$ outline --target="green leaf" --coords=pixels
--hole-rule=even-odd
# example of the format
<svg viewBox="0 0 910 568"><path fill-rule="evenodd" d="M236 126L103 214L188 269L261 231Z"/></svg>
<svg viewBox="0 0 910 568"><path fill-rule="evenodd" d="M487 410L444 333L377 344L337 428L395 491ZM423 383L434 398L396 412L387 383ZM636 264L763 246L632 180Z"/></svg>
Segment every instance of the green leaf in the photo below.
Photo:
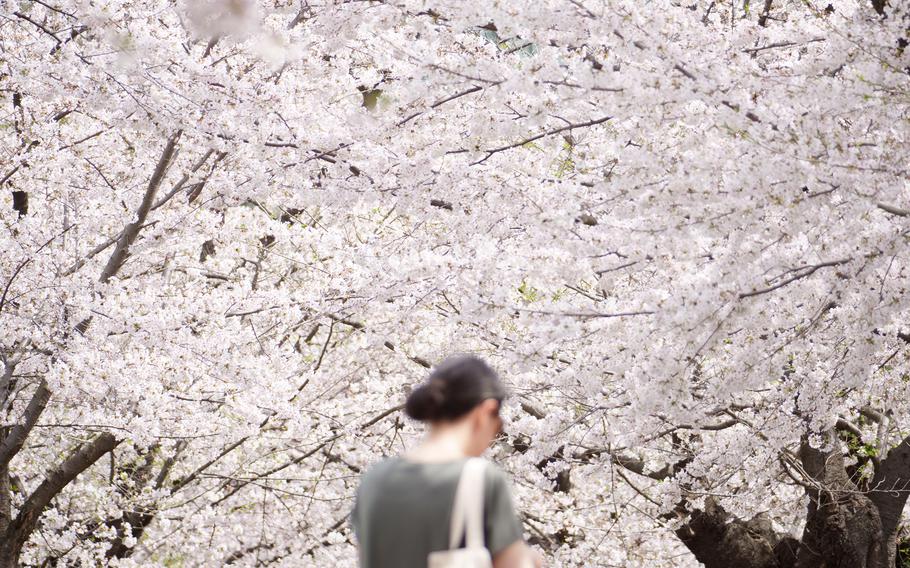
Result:
<svg viewBox="0 0 910 568"><path fill-rule="evenodd" d="M527 283L526 280L523 280L518 288L518 291L523 299L528 303L533 303L539 300L541 296L540 290L537 289Z"/></svg>

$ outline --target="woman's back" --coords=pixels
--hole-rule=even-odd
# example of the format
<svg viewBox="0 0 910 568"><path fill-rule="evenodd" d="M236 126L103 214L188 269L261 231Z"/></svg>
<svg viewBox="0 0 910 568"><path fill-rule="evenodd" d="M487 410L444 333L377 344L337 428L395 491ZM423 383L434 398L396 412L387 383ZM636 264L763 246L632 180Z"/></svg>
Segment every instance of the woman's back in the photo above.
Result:
<svg viewBox="0 0 910 568"><path fill-rule="evenodd" d="M420 463L397 457L386 459L370 468L362 478L352 516L352 522L359 542L361 568L426 568L429 552L448 549L450 518L457 483L467 458L437 463ZM489 464L485 470L484 489L484 537L486 546L493 555L522 538L522 528L515 512L506 477L501 470Z"/></svg>

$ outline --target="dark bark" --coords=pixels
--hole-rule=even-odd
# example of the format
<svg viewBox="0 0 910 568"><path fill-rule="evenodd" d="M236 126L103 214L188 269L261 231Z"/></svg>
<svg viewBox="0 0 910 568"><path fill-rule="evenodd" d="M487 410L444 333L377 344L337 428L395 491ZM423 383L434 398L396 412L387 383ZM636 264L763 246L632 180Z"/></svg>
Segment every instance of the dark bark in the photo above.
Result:
<svg viewBox="0 0 910 568"><path fill-rule="evenodd" d="M884 561L880 521L875 507L865 494L822 490L810 496L810 504L808 508L808 518L798 553L796 568L887 568Z"/></svg>
<svg viewBox="0 0 910 568"><path fill-rule="evenodd" d="M882 540L882 528L878 510L869 497L865 494L849 479L840 445L835 433L831 431L826 434L828 450L813 449L806 441L802 443L799 456L805 471L815 484L807 491L809 498L806 524L797 557L796 568L886 568L886 555Z"/></svg>
<svg viewBox="0 0 910 568"><path fill-rule="evenodd" d="M152 523L158 511L153 505L139 503L130 506L123 510L119 518L108 520L105 524L116 529L117 535L106 554L107 558L126 558L132 555L136 548L125 545L126 538L131 536L138 541L142 536L146 528ZM175 453L165 460L157 474L153 478L155 457L161 449L157 444L148 451L142 464L137 466L133 464L121 469L129 477L134 493L139 494L144 487L152 485L157 489L162 487L169 474L176 460L176 455L185 447L185 443L179 443ZM118 487L118 491L129 505L129 496Z"/></svg>
<svg viewBox="0 0 910 568"><path fill-rule="evenodd" d="M187 445L186 441L180 441L173 452L162 464L156 475L154 470L155 460L161 450L157 443L146 452L141 462L131 462L115 467L113 452L111 456L111 478L113 486L121 498L119 516L87 524L86 528L79 536L83 539L91 538L102 525L115 530L116 535L111 542L106 554L107 558L128 558L135 552L136 548L126 543L128 537L140 540L148 526L155 520L158 510L155 503L136 502L135 495L141 495L146 487L162 488L176 462L177 457ZM124 476L129 480L125 483L119 482Z"/></svg>
<svg viewBox="0 0 910 568"><path fill-rule="evenodd" d="M0 568L15 568L18 564L18 558L24 545L36 527L39 519L47 505L71 482L80 474L121 442L109 433L103 433L90 442L79 447L65 460L47 475L44 480L26 500L20 508L18 514L9 524L0 543Z"/></svg>
<svg viewBox="0 0 910 568"><path fill-rule="evenodd" d="M0 467L7 467L11 460L23 446L26 438L48 403L50 396L46 381L42 380L31 399L22 418L22 422L5 430L6 435L0 437Z"/></svg>
<svg viewBox="0 0 910 568"><path fill-rule="evenodd" d="M203 189L207 183L215 168L221 160L222 161L227 155L227 152L219 152L216 156L209 172L202 180L192 185L188 188L187 201L191 204L200 196Z"/></svg>
<svg viewBox="0 0 910 568"><path fill-rule="evenodd" d="M12 191L13 199L13 208L18 214L20 218L28 214L28 206L29 204L28 193L24 191Z"/></svg>
<svg viewBox="0 0 910 568"><path fill-rule="evenodd" d="M632 472L655 480L660 481L670 478L677 472L683 470L693 459L688 457L674 463L665 465L656 471L646 472L646 465L644 461L637 457L620 454L615 454L611 456L615 463Z"/></svg>
<svg viewBox="0 0 910 568"><path fill-rule="evenodd" d="M555 483L555 492L568 493L571 489L571 468L567 468L558 472L555 476L548 475L544 473L547 466L552 463L555 463L566 460L563 453L565 447L561 445L553 455L540 461L536 466L547 478Z"/></svg>
<svg viewBox="0 0 910 568"><path fill-rule="evenodd" d="M766 27L773 1L774 0L766 0L761 14L758 20L759 26Z"/></svg>
<svg viewBox="0 0 910 568"><path fill-rule="evenodd" d="M872 5L874 10L880 15L884 15L885 11L885 7L887 3L887 0L872 0Z"/></svg>
<svg viewBox="0 0 910 568"><path fill-rule="evenodd" d="M126 546L125 541L127 537L131 536L138 539L154 517L151 510L142 504L135 504L122 512L118 518L109 520L104 523L115 529L117 534L106 554L108 558L122 558L130 555L132 551L131 547ZM152 477L154 458L160 447L156 445L147 451L141 463L129 463L119 468L115 479L121 479L124 474L130 483L115 483L117 491L125 502L129 503L130 497L124 487L128 487L137 494L147 485Z"/></svg>
<svg viewBox="0 0 910 568"><path fill-rule="evenodd" d="M910 493L910 436L908 436L883 459L877 467L870 486L872 490L869 495L870 500L877 507L881 522L882 540L886 555L883 565L890 568L895 565L895 561L898 533L901 517Z"/></svg>
<svg viewBox="0 0 910 568"><path fill-rule="evenodd" d="M8 529L11 519L11 487L9 475L8 466L4 464L0 464L0 535L4 535ZM0 436L6 437L9 428L4 427L0 429Z"/></svg>
<svg viewBox="0 0 910 568"><path fill-rule="evenodd" d="M117 530L117 536L106 553L107 558L126 558L132 555L134 548L126 546L125 541L126 537L131 536L137 540L140 539L145 530L155 517L155 511L140 506L139 510L124 512L123 516L110 524L114 528Z"/></svg>
<svg viewBox="0 0 910 568"><path fill-rule="evenodd" d="M691 513L688 522L676 531L677 536L706 568L792 568L796 559L795 554L798 544L796 540L790 537L781 537L772 529L770 520L761 514L745 522L733 517L716 504L712 498L707 498L705 510L696 510Z"/></svg>
<svg viewBox="0 0 910 568"><path fill-rule="evenodd" d="M801 540L777 534L766 517L758 516L749 520L739 519L728 513L711 498L707 499L704 510L686 510L682 501L674 513L687 515L687 521L675 533L705 568L894 568L897 564L897 546L902 515L910 493L910 437L906 438L880 461L870 460L876 471L868 488L859 488L849 475L840 441L833 430L826 433L826 450L814 449L804 440L798 455L809 501L806 511L806 522ZM686 463L669 465L656 472L648 472L643 461L630 456L614 455L613 462L627 470L659 480L674 476Z"/></svg>

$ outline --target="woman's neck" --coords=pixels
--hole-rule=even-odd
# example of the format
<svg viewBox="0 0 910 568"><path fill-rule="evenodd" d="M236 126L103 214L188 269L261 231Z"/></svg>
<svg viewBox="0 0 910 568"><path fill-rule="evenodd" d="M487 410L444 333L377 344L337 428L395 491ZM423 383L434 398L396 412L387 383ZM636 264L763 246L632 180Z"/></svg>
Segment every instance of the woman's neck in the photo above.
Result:
<svg viewBox="0 0 910 568"><path fill-rule="evenodd" d="M407 459L420 462L441 462L457 460L469 456L468 449L470 445L470 432L459 424L433 427L424 441L405 455Z"/></svg>

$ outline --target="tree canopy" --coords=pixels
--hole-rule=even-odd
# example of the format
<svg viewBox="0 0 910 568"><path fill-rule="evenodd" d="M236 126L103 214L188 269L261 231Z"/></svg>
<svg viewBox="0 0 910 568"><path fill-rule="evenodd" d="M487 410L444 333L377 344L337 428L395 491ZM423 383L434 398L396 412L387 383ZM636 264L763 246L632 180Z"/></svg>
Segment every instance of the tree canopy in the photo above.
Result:
<svg viewBox="0 0 910 568"><path fill-rule="evenodd" d="M399 452L421 432L398 412L409 388L450 352L474 352L488 359L510 387L505 434L490 455L510 473L527 533L553 566L894 567L910 482L910 51L910 11L899 2L861 0L676 1L594 0L439 1L141 0L0 0L0 356L0 565L237 566L353 566L357 555L347 519L359 473L382 456Z"/></svg>

